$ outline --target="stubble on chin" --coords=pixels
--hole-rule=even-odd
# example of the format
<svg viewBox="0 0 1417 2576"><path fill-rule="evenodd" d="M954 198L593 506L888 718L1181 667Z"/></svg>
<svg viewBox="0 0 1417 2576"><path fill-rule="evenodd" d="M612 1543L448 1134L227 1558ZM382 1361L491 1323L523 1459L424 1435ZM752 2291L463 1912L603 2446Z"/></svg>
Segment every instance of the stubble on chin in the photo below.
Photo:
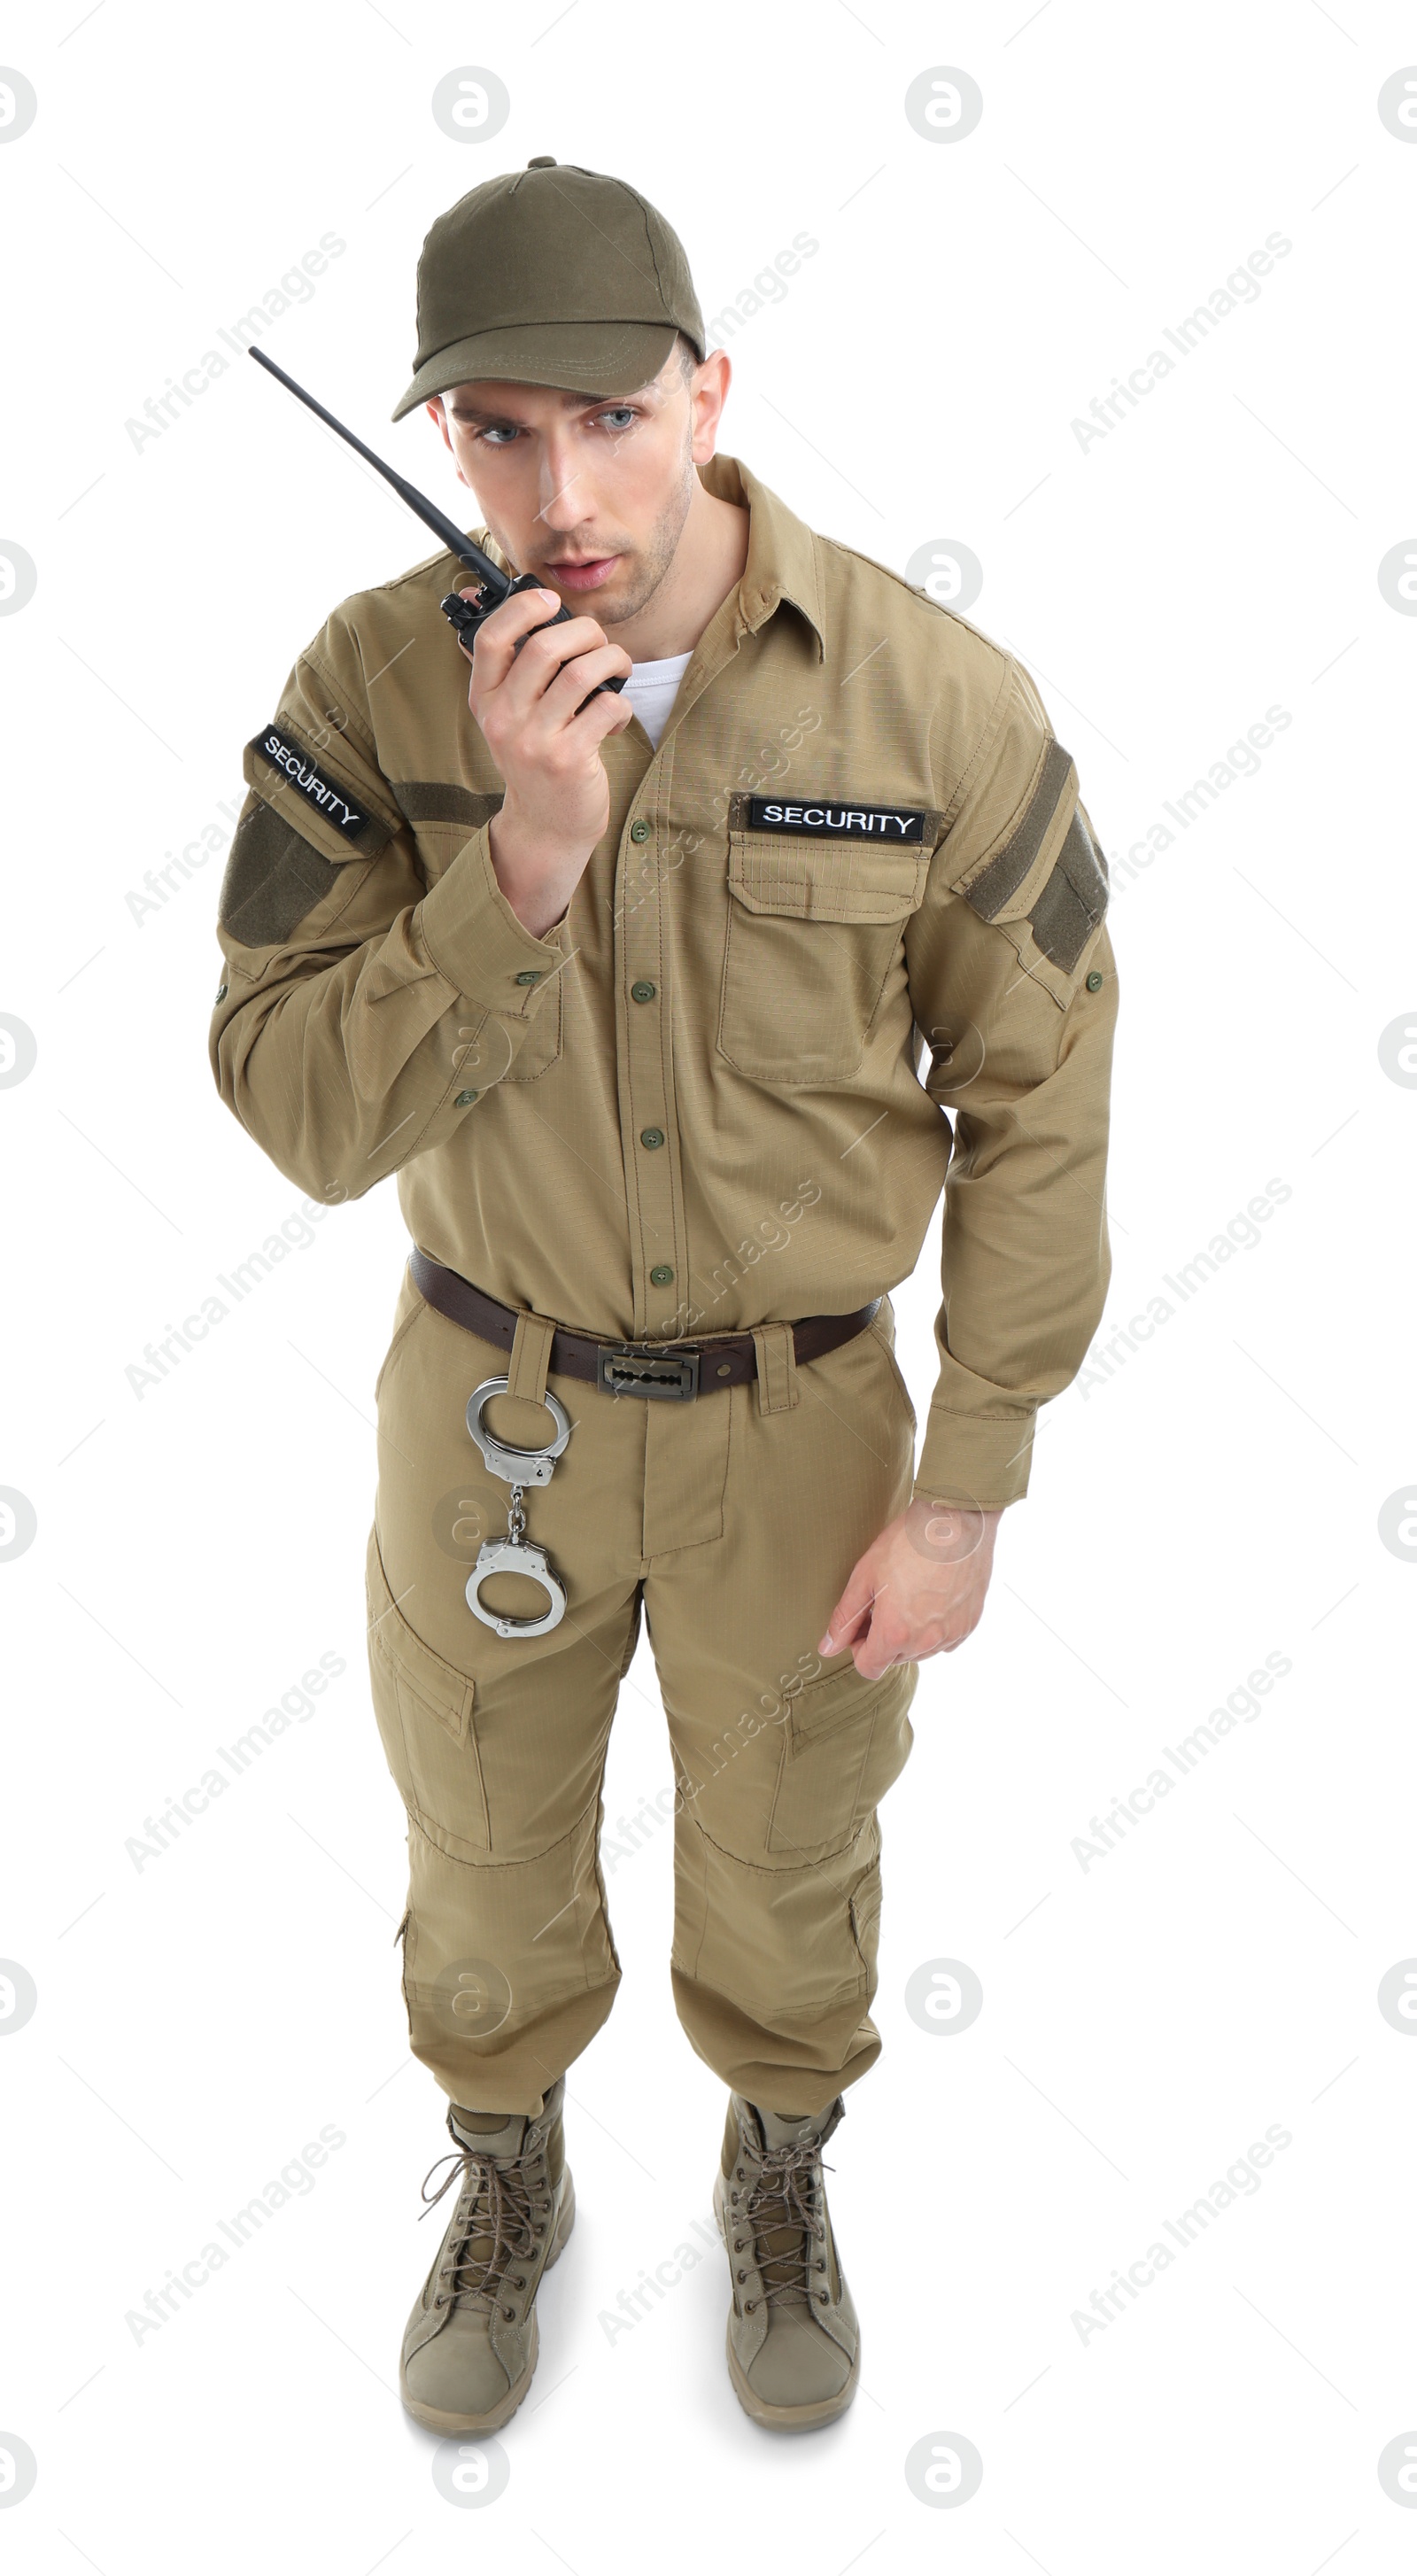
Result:
<svg viewBox="0 0 1417 2576"><path fill-rule="evenodd" d="M684 478L656 524L645 547L621 559L616 578L617 596L600 604L595 593L588 594L579 606L608 630L637 616L651 602L672 566L691 504L694 473L692 460L686 444ZM577 613L576 603L572 602L572 614Z"/></svg>

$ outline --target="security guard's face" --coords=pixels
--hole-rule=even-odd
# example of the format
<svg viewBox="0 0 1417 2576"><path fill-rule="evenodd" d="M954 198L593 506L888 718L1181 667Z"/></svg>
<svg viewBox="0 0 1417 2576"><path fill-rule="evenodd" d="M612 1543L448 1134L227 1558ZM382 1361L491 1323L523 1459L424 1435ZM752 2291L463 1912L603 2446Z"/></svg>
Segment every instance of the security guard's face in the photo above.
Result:
<svg viewBox="0 0 1417 2576"><path fill-rule="evenodd" d="M696 490L695 463L711 457L730 370L725 353L715 351L686 382L675 350L658 377L630 395L599 397L503 381L471 382L427 404L452 454L460 478L474 493L484 522L514 566L557 591L572 611L585 607L607 629L638 614L657 591L674 557Z"/></svg>

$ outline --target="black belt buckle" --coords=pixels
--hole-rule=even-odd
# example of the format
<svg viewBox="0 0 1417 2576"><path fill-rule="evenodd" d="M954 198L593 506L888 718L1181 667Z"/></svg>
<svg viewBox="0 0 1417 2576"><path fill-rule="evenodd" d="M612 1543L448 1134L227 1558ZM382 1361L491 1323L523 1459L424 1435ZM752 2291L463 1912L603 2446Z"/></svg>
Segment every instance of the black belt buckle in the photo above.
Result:
<svg viewBox="0 0 1417 2576"><path fill-rule="evenodd" d="M698 1396L701 1353L697 1350L671 1353L654 1344L628 1342L612 1345L602 1344L597 1347L597 1388L615 1395L632 1395L648 1399L689 1402Z"/></svg>

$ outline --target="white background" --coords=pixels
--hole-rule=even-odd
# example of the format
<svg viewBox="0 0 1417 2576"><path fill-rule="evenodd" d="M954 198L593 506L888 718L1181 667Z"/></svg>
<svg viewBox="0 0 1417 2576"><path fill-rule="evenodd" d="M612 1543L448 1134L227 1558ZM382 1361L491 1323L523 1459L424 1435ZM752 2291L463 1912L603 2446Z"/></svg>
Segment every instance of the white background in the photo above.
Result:
<svg viewBox="0 0 1417 2576"><path fill-rule="evenodd" d="M30 1498L39 1531L0 1571L9 1643L0 1952L30 1972L38 2009L6 2032L3 2430L29 2445L39 2476L2 2531L16 2569L451 2569L482 2544L527 2570L728 2562L989 2570L1410 2568L1417 2524L1378 2482L1379 2451L1417 2423L1410 2218L1417 2046L1377 2010L1379 1977L1413 1952L1410 1563L1378 1530L1415 1466L1409 1360L1412 1089L1382 1069L1378 1040L1415 1000L1409 888L1412 622L1379 594L1378 563L1411 536L1412 145L1383 128L1379 86L1417 54L1410 10L1308 5L772 6L250 7L73 4L9 10L0 49L39 95L31 130L0 147L9 389L3 537L37 565L35 597L0 623L10 816L0 1007L35 1033L35 1070L0 1094L8 1226L3 1484ZM541 151L628 177L680 230L710 317L802 230L821 245L782 297L738 329L724 441L812 524L899 569L928 542L963 542L985 569L971 617L1032 669L1112 864L1121 997L1110 1187L1114 1280L1089 1371L1042 1419L1029 1498L1004 1517L986 1619L962 1650L922 1668L911 1769L884 1811L883 2056L829 2150L833 2211L865 2331L861 2395L837 2427L792 2443L741 2415L722 2361L727 2275L717 2247L629 2331L601 2319L707 2216L724 2097L673 2021L668 1830L608 1878L625 1979L612 2020L569 2077L579 2225L541 2300L544 2355L493 2505L447 2503L395 2392L399 2334L444 2216L415 2225L444 2100L408 2054L393 1935L404 1892L403 1820L366 1699L361 1571L375 1476L371 1399L407 1245L392 1187L339 1211L141 1401L124 1373L298 1202L218 1101L206 1060L220 855L137 922L125 898L241 795L240 751L333 602L428 553L402 506L244 360L141 448L125 427L329 230L347 247L265 339L271 354L458 516L462 494L424 416L388 424L412 359L414 266L426 226L468 187ZM139 1871L124 1844L327 1652L346 1672L183 1839ZM326 2125L344 2134L315 2183L141 2343L124 2319ZM1249 303L1086 450L1071 426L1275 231L1292 245ZM1273 1653L1293 1669L1108 1856L1083 1868L1071 1845ZM1072 2318L1273 2125L1291 2141L1169 2269L1086 2341ZM653 1668L643 1651L624 1688L605 1797L611 1823L670 1778ZM1292 717L1259 764L1134 877L1125 854L1274 705ZM495 69L513 104L495 139L454 142L429 113L435 82L463 64ZM907 84L940 64L968 70L985 99L976 132L942 144L906 122ZM982 2455L979 2493L937 2511L906 2483L911 2446L952 2432ZM985 2006L967 2032L913 2021L905 1981L940 1957L972 1966ZM901 1359L923 1414L938 1275L935 1239L897 1300ZM1163 1286L1275 1180L1292 1195L1184 1304ZM1134 1350L1106 1344L1158 1294L1176 1311Z"/></svg>

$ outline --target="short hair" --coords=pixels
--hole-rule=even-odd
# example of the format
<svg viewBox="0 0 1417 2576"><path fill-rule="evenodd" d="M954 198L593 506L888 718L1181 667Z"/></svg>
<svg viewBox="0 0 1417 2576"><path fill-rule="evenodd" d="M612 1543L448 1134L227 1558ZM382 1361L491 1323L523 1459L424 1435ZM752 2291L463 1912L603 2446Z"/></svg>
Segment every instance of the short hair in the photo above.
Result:
<svg viewBox="0 0 1417 2576"><path fill-rule="evenodd" d="M690 384L697 367L701 363L693 344L682 329L677 332L672 354L677 354L681 377L686 386Z"/></svg>

